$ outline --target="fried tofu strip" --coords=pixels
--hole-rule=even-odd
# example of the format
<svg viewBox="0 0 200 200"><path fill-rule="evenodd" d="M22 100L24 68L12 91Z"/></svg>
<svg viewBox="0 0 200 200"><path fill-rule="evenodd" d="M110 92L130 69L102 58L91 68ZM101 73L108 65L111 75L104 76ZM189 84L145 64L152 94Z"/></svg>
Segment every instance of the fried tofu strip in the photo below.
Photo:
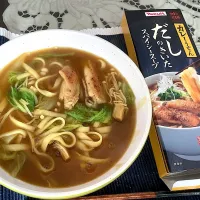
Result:
<svg viewBox="0 0 200 200"><path fill-rule="evenodd" d="M184 86L187 91L193 100L195 102L200 103L200 83L199 78L196 71L193 67L189 67L180 74L181 79Z"/></svg>

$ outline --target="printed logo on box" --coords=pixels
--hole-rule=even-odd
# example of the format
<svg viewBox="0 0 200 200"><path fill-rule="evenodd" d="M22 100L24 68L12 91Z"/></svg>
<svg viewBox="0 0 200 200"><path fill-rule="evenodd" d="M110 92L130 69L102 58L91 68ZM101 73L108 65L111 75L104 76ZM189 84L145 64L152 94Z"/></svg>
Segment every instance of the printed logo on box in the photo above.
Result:
<svg viewBox="0 0 200 200"><path fill-rule="evenodd" d="M181 42L187 57L197 57L196 53L190 40L189 35L188 35L185 27L183 23L175 23L174 25L178 34L179 38Z"/></svg>
<svg viewBox="0 0 200 200"><path fill-rule="evenodd" d="M165 11L162 11L158 12L145 12L145 14L147 17L152 16L167 16L167 13Z"/></svg>

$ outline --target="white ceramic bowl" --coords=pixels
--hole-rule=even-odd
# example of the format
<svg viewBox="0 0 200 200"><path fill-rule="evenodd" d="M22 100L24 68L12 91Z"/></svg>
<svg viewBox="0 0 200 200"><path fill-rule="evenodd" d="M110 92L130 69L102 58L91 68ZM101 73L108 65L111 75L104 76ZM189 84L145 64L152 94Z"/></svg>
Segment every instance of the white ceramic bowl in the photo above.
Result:
<svg viewBox="0 0 200 200"><path fill-rule="evenodd" d="M92 181L76 186L59 189L53 189L35 186L16 179L12 177L0 168L0 184L19 193L30 196L40 198L56 199L63 198L70 198L85 195L95 191L103 187L111 182L121 175L133 162L137 157L141 151L146 141L148 135L151 122L152 110L148 88L142 75L137 67L131 60L131 59L115 46L104 40L97 37L73 31L61 30L49 30L45 31L40 31L21 36L13 40L8 42L0 47L0 70L11 61L23 53L51 47L71 47L89 52L105 59L121 72L121 73L128 81L134 93L136 98L135 100L137 109L136 119L136 126L134 135L127 150L121 159L117 162L115 166L105 173Z"/></svg>
<svg viewBox="0 0 200 200"><path fill-rule="evenodd" d="M200 135L200 126L188 128L173 128L165 126L157 125L157 129L161 142L163 145L164 149L168 151L176 154L181 157L185 156L184 157L185 159L194 160L200 160L200 148L198 139ZM145 80L148 86L150 86L154 84L159 80L160 80L160 74L156 74L149 77L145 78ZM180 80L180 76L176 75L177 72L164 72L166 73L162 73L162 74L172 78L172 80ZM198 156L198 158L196 157L192 157L194 156Z"/></svg>

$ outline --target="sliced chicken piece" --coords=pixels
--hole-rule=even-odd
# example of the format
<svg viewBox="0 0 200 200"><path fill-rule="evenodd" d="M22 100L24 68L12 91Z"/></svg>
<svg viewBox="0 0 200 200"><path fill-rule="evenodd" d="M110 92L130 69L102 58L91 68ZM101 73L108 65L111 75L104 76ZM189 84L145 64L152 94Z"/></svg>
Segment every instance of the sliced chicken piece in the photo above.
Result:
<svg viewBox="0 0 200 200"><path fill-rule="evenodd" d="M84 66L84 71L83 69L84 75L84 85L86 92L86 97L88 97L86 101L90 101L90 106L95 107L99 104L106 103L106 99L105 94L101 85L100 81L94 68L92 65L91 61L88 61L88 64Z"/></svg>
<svg viewBox="0 0 200 200"><path fill-rule="evenodd" d="M197 103L192 101L180 100L181 99L177 100L170 101L165 104L167 106L165 107L172 108L185 111L191 112L197 115L200 114L200 104Z"/></svg>
<svg viewBox="0 0 200 200"><path fill-rule="evenodd" d="M180 110L169 108L165 107L167 106L162 106L154 112L156 119L157 120L161 120L172 124L181 125L188 127L194 127L199 125L200 124L200 120L199 120L198 116L192 113Z"/></svg>
<svg viewBox="0 0 200 200"><path fill-rule="evenodd" d="M60 69L59 73L63 79L60 90L59 99L64 101L64 108L68 110L72 109L77 102L79 98L80 90L80 84L79 79L76 72L74 71L72 67L68 66L66 66L61 70Z"/></svg>
<svg viewBox="0 0 200 200"><path fill-rule="evenodd" d="M122 104L115 104L112 115L114 119L116 119L118 121L122 121L124 117L125 111L125 106Z"/></svg>

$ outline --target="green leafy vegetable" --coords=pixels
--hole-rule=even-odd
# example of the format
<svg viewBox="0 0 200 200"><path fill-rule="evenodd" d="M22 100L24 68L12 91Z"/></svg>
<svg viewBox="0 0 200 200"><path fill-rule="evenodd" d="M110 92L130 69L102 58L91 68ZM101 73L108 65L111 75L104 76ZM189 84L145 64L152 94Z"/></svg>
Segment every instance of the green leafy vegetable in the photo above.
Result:
<svg viewBox="0 0 200 200"><path fill-rule="evenodd" d="M103 105L103 106L100 110L96 110L92 108L89 108L83 104L79 103L77 103L74 108L70 111L66 112L67 116L69 116L73 118L79 122L84 123L89 123L98 122L107 123L111 120L112 112L111 108L109 106L105 105Z"/></svg>
<svg viewBox="0 0 200 200"><path fill-rule="evenodd" d="M18 81L17 76L20 74L17 72L10 72L9 75L8 80L11 85L17 82Z"/></svg>
<svg viewBox="0 0 200 200"><path fill-rule="evenodd" d="M19 89L11 86L11 88L8 94L8 99L10 103L12 106L17 108L23 112L28 113L30 114L34 109L37 103L37 97L33 91L27 88L23 88L25 87Z"/></svg>
<svg viewBox="0 0 200 200"><path fill-rule="evenodd" d="M81 123L74 119L70 117L68 117L66 118L66 122L65 126L60 130L63 131L71 131L76 129L84 125L81 124ZM46 129L49 130L56 126L57 125L58 125L60 124L55 122Z"/></svg>
<svg viewBox="0 0 200 200"><path fill-rule="evenodd" d="M9 160L13 160L16 156L16 152L8 152L4 150L5 149L0 146L0 160L8 161Z"/></svg>
<svg viewBox="0 0 200 200"><path fill-rule="evenodd" d="M25 161L26 161L26 157L25 153L21 152L19 152L17 153L15 158L9 166L10 170L9 170L11 175L14 177L16 177L24 165Z"/></svg>
<svg viewBox="0 0 200 200"><path fill-rule="evenodd" d="M15 85L13 86L20 88L18 87L22 87L26 86L27 81L25 81L29 78L28 77L30 74L26 72L22 73L23 72L10 72L9 75L8 80L11 85Z"/></svg>
<svg viewBox="0 0 200 200"><path fill-rule="evenodd" d="M46 58L59 57L60 58L70 56L72 56L76 53L72 52L70 53L57 54L55 53L56 54L52 53L47 53L38 55L38 57Z"/></svg>
<svg viewBox="0 0 200 200"><path fill-rule="evenodd" d="M27 106L31 112L34 111L35 106L37 103L37 98L34 92L31 90L27 88L20 88L19 90L21 95L21 99L25 100L28 104Z"/></svg>
<svg viewBox="0 0 200 200"><path fill-rule="evenodd" d="M122 83L121 85L121 89L123 93L126 98L127 102L128 105L132 105L134 102L135 98L133 93L130 87L127 83Z"/></svg>
<svg viewBox="0 0 200 200"><path fill-rule="evenodd" d="M71 131L76 129L82 126L82 124L69 124L65 125L62 129L64 131Z"/></svg>
<svg viewBox="0 0 200 200"><path fill-rule="evenodd" d="M26 156L25 153L21 152L7 152L2 148L0 148L1 150L0 155L0 159L5 161L9 161L11 162L9 166L9 170L10 174L14 177L16 177L22 168L26 160Z"/></svg>
<svg viewBox="0 0 200 200"><path fill-rule="evenodd" d="M37 108L40 109L45 110L49 110L53 109L56 105L57 101L57 97L56 96L54 97L48 97L41 95L38 97L38 103Z"/></svg>
<svg viewBox="0 0 200 200"><path fill-rule="evenodd" d="M167 89L164 93L161 93L157 96L159 96L161 101L167 101L171 100L180 99L188 96L188 93L180 90L175 89L172 85L171 87Z"/></svg>
<svg viewBox="0 0 200 200"><path fill-rule="evenodd" d="M67 116L66 120L66 124L80 124L80 122L76 120L76 119L69 116Z"/></svg>

